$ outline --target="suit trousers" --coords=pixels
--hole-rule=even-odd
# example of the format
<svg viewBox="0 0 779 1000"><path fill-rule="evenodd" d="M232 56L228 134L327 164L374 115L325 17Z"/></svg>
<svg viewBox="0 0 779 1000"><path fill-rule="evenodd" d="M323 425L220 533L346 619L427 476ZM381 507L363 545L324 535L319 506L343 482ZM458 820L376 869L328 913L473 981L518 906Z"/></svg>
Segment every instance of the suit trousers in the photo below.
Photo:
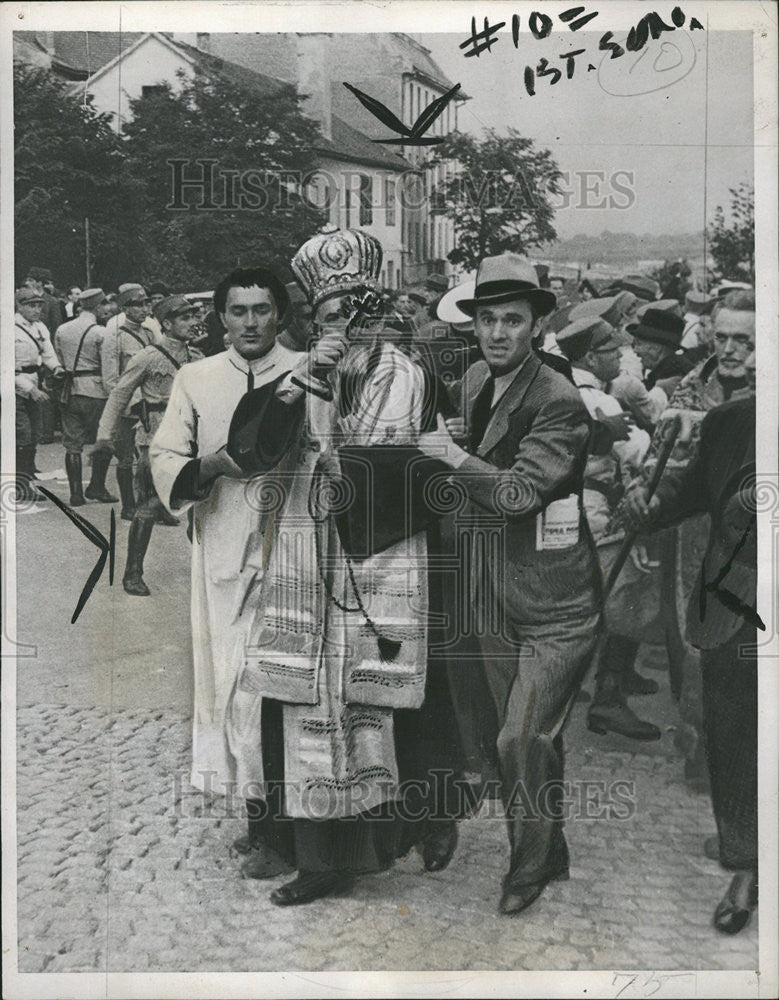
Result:
<svg viewBox="0 0 779 1000"><path fill-rule="evenodd" d="M504 622L505 637L482 638L487 677L495 703L499 721L498 750L503 803L506 814L511 855L509 871L504 881L504 888L517 888L546 882L568 871L568 852L563 829L563 781L564 763L562 729L592 657L598 637L602 617L597 613L566 620L535 624Z"/></svg>
<svg viewBox="0 0 779 1000"><path fill-rule="evenodd" d="M757 759L757 661L755 655L743 656L739 649L756 644L756 630L746 623L730 640L713 650L703 650L701 656L702 680L703 736L711 783L712 804L720 840L720 861L726 869L735 870L757 868Z"/></svg>

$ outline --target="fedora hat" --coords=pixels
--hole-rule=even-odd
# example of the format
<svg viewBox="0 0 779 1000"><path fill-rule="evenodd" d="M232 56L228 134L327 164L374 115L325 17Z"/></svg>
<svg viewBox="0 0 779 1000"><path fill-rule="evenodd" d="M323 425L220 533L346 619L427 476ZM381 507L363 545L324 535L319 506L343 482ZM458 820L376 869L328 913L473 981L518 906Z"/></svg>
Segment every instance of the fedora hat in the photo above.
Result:
<svg viewBox="0 0 779 1000"><path fill-rule="evenodd" d="M506 253L498 256L484 258L480 263L477 273L473 298L462 298L456 303L460 310L470 316L474 316L478 306L500 304L519 299L525 299L531 302L539 315L547 315L556 308L556 296L550 291L539 287L538 276L534 267L527 259L513 253Z"/></svg>
<svg viewBox="0 0 779 1000"><path fill-rule="evenodd" d="M662 344L679 349L685 325L684 320L673 311L649 308L643 314L637 327L631 330L633 338Z"/></svg>

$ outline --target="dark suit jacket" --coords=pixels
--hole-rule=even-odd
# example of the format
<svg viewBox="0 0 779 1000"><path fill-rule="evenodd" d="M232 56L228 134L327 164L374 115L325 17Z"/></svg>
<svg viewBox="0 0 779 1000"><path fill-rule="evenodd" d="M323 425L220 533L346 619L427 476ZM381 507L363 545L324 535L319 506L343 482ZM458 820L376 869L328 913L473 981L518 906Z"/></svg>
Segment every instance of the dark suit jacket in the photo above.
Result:
<svg viewBox="0 0 779 1000"><path fill-rule="evenodd" d="M715 649L737 633L746 619L734 607L734 598L746 608L755 609L757 552L754 480L755 462L755 396L731 400L709 411L702 424L698 454L679 477L661 480L656 494L661 504L652 527L669 526L697 513L708 512L711 517L710 536L699 579L689 603L687 617L687 637L692 644L702 649Z"/></svg>
<svg viewBox="0 0 779 1000"><path fill-rule="evenodd" d="M600 606L600 570L580 499L591 421L577 388L532 353L495 407L476 456L467 458L452 477L464 486L477 519L504 527L504 566L487 566L508 619L521 625L567 619L596 612ZM550 503L576 493L580 509L579 542L564 549L537 549L536 518ZM470 368L461 386L463 412L470 418L476 398L490 371L482 360Z"/></svg>

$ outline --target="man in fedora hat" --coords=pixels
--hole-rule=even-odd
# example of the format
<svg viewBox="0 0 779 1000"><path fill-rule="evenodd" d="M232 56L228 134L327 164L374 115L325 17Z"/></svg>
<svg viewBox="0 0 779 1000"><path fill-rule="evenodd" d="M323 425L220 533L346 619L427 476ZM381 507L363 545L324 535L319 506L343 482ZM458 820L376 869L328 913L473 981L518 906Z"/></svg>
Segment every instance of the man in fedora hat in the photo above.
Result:
<svg viewBox="0 0 779 1000"><path fill-rule="evenodd" d="M685 324L681 317L675 310L652 307L645 310L635 325L631 324L629 330L633 338L633 348L641 360L644 368L644 382L647 390L652 390L658 383L669 398L683 376L689 373L694 366L694 362L681 351L681 342Z"/></svg>
<svg viewBox="0 0 779 1000"><path fill-rule="evenodd" d="M181 295L174 295L160 301L155 310L155 317L162 327L165 336L158 342L138 348L127 361L123 372L111 391L102 415L97 436L96 450L109 451L118 447L117 427L122 421L131 420L133 449L137 448L139 456L136 478L140 505L134 509L128 539L128 552L123 584L126 593L137 596L147 596L151 593L143 578L143 564L153 528L164 508L153 486L149 457L149 445L160 423L168 401L174 376L181 367L203 356L188 343L194 337L197 320L197 307ZM127 416L132 399L139 398L140 415ZM127 314L132 315L133 300L126 300L124 304Z"/></svg>
<svg viewBox="0 0 779 1000"><path fill-rule="evenodd" d="M558 800L563 780L562 729L592 655L600 623L599 570L581 499L591 421L577 388L562 375L547 366L530 350L540 319L555 308L555 295L539 286L536 272L528 261L509 252L480 262L474 295L458 306L475 320L475 333L485 358L468 369L461 387L461 411L468 427L468 451L458 445L441 417L436 431L421 436L420 449L449 466L452 480L464 488L482 545L493 551L492 562L477 575L475 599L486 621L498 623L481 636L486 669L499 718L498 752L511 853L499 911L516 914L531 904L551 880L568 877L568 852L559 811L553 808L529 818L517 800L519 795L534 801L543 786L552 790L551 799Z"/></svg>

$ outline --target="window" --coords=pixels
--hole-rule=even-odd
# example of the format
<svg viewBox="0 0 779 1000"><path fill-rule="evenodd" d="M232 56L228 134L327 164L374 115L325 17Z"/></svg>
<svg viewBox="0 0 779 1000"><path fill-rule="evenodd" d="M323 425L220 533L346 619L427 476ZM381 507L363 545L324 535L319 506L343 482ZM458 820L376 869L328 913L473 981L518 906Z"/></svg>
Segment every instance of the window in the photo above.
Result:
<svg viewBox="0 0 779 1000"><path fill-rule="evenodd" d="M142 98L146 98L165 95L167 89L165 85L144 85L142 88Z"/></svg>
<svg viewBox="0 0 779 1000"><path fill-rule="evenodd" d="M371 176L365 175L360 175L359 194L359 224L362 226L373 224L373 207L372 203L373 187L373 180Z"/></svg>
<svg viewBox="0 0 779 1000"><path fill-rule="evenodd" d="M391 289L395 287L394 270L394 262L388 259L387 266L387 274L386 287Z"/></svg>
<svg viewBox="0 0 779 1000"><path fill-rule="evenodd" d="M385 215L385 224L388 226L395 226L396 222L396 196L395 179L390 177L386 177L384 183Z"/></svg>

